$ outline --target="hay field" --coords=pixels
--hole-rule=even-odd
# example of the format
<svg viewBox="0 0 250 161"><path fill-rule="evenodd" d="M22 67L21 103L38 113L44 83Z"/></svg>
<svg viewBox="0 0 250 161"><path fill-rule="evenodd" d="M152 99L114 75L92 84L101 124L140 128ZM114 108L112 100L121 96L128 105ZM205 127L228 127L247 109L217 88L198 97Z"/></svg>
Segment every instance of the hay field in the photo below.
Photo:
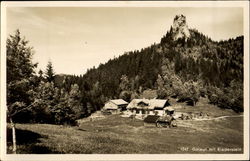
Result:
<svg viewBox="0 0 250 161"><path fill-rule="evenodd" d="M41 124L17 124L17 140L18 148L17 153L33 153L38 154L42 153L67 154L165 154L188 153L243 153L243 117L229 110L223 110L213 106L206 106L202 107L186 107L181 109L185 111L209 111L211 116L217 117L226 115L230 117L220 118L222 119L200 120L178 120L178 128L157 128L154 126L144 126L143 121L129 118L124 118L119 115L110 115L98 120L86 121L82 122L78 127L61 126L57 125ZM9 128L8 131L8 152L11 153L11 133Z"/></svg>

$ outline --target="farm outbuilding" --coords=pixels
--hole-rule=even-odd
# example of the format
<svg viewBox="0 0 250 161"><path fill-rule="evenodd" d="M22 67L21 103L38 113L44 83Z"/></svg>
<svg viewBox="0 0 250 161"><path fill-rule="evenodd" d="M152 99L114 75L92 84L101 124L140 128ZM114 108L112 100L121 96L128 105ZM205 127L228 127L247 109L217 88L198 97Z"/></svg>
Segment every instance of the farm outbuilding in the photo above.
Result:
<svg viewBox="0 0 250 161"><path fill-rule="evenodd" d="M143 120L144 122L144 126L155 126L156 124L156 122L160 116L154 115L149 115Z"/></svg>
<svg viewBox="0 0 250 161"><path fill-rule="evenodd" d="M128 105L128 102L127 102L122 99L113 99L115 100L110 100L107 102L105 104L103 108L103 110L111 112L113 114L117 114L124 110L126 110L126 106Z"/></svg>
<svg viewBox="0 0 250 161"><path fill-rule="evenodd" d="M164 110L167 115L171 115L171 117L174 113L174 109L172 107L168 106L169 107L165 107Z"/></svg>

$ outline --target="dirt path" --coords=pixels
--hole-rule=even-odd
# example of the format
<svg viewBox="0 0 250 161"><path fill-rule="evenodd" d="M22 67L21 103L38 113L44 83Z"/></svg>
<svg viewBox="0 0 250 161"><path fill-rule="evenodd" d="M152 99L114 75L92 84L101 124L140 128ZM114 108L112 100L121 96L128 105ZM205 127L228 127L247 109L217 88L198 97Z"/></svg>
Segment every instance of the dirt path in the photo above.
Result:
<svg viewBox="0 0 250 161"><path fill-rule="evenodd" d="M214 120L226 118L239 117L243 117L243 115L233 115L231 116L222 116L213 118L199 119L192 119L196 121L210 120Z"/></svg>

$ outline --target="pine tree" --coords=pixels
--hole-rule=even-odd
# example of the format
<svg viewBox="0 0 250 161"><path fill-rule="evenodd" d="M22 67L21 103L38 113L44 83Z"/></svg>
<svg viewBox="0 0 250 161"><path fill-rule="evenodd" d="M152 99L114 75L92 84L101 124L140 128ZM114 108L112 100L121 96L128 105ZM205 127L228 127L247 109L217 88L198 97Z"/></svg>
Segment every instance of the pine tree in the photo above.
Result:
<svg viewBox="0 0 250 161"><path fill-rule="evenodd" d="M31 86L34 76L34 68L36 68L37 64L32 63L32 56L33 54L32 47L27 46L28 42L23 38L21 38L20 30L16 30L15 35L11 35L7 39L6 47L7 51L7 102L8 114L8 118L11 123L13 134L13 153L16 153L15 128L15 123L17 115L25 111L29 111L30 106L31 102L31 98L30 94L33 87Z"/></svg>
<svg viewBox="0 0 250 161"><path fill-rule="evenodd" d="M45 76L48 82L53 82L55 77L55 73L53 68L52 63L50 60L47 65L46 72L45 71Z"/></svg>
<svg viewBox="0 0 250 161"><path fill-rule="evenodd" d="M41 69L38 71L39 77L38 75L39 81L44 81L44 74L42 70Z"/></svg>

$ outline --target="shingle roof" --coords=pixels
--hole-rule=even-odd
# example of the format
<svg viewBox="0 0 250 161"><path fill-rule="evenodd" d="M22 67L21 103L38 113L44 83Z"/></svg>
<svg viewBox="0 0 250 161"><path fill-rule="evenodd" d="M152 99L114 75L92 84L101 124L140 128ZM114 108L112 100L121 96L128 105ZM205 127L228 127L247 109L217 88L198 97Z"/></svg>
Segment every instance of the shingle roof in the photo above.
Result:
<svg viewBox="0 0 250 161"><path fill-rule="evenodd" d="M144 122L149 123L155 123L156 121L160 116L154 115L148 115L144 120Z"/></svg>
<svg viewBox="0 0 250 161"><path fill-rule="evenodd" d="M122 99L113 99L115 100L110 100L111 102L117 105L125 105L129 103L127 102Z"/></svg>
<svg viewBox="0 0 250 161"><path fill-rule="evenodd" d="M167 101L168 100L158 99L151 99L150 102L149 109L154 109L156 107L162 107L163 108Z"/></svg>
<svg viewBox="0 0 250 161"><path fill-rule="evenodd" d="M150 109L154 109L156 107L160 107L164 108L164 107L168 100L160 99L149 99L151 100L147 99L134 99L128 104L127 109L135 108L139 109L143 108L137 105L141 102L142 102L146 104L147 104L149 105L144 108Z"/></svg>
<svg viewBox="0 0 250 161"><path fill-rule="evenodd" d="M142 102L146 104L149 104L149 100L147 99L134 99L128 104L127 109L136 108L142 108L138 106L138 103Z"/></svg>

